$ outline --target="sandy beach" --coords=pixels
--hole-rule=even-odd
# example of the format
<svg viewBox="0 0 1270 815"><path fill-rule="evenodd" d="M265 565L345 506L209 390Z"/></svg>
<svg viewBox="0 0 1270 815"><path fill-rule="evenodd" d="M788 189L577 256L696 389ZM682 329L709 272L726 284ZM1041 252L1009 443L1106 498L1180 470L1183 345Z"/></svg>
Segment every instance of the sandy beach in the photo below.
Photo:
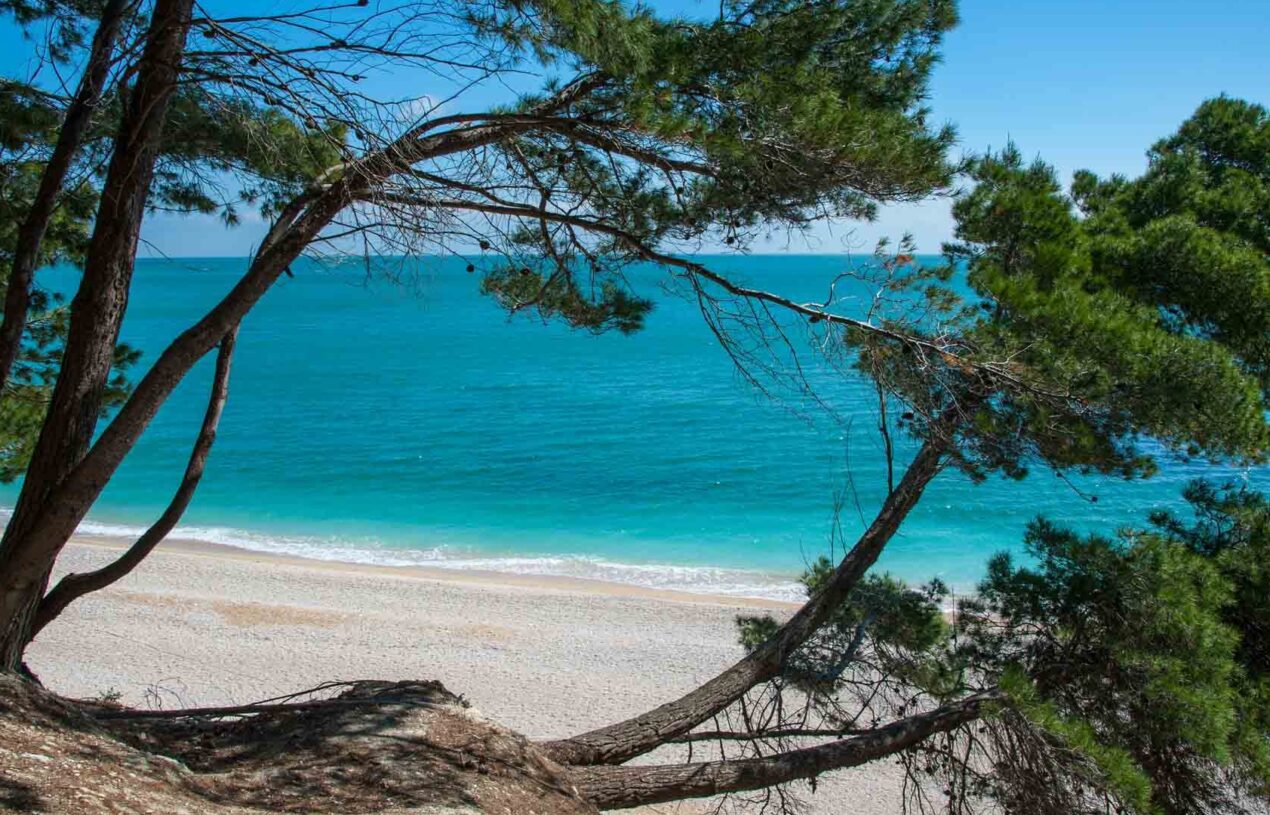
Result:
<svg viewBox="0 0 1270 815"><path fill-rule="evenodd" d="M780 615L793 607L779 602L660 591L585 580L335 563L274 556L190 541L168 541L126 580L77 602L31 646L28 663L48 687L68 696L118 695L129 705L169 707L244 703L292 692L336 679L438 679L488 717L534 738L562 737L635 714L684 692L733 661L739 654L732 623L735 614L765 609ZM811 812L851 811L870 815L900 811L900 779L893 765L878 765L852 770L822 781L816 794L805 796ZM79 537L63 554L58 571L81 571L108 560L125 541ZM656 812L700 812L695 806L656 808Z"/></svg>

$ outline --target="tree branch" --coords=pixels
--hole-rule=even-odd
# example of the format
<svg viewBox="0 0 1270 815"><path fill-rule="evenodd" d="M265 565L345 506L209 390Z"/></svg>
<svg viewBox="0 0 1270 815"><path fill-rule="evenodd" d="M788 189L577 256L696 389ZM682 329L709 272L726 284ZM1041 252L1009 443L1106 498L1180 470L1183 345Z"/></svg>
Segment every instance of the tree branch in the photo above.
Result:
<svg viewBox="0 0 1270 815"><path fill-rule="evenodd" d="M609 224L583 217L499 199L496 203L450 199L419 198L386 191L374 191L363 198L369 203L391 203L428 208L462 210L563 223L594 233L618 239L641 258L664 266L676 268L715 284L732 295L773 305L819 322L849 327L934 353L944 361L960 369L973 369L977 364L964 359L938 342L825 310L816 304L801 303L771 292L745 287L695 261L656 251L627 231Z"/></svg>
<svg viewBox="0 0 1270 815"><path fill-rule="evenodd" d="M91 572L67 575L45 596L36 613L31 634L32 639L73 602L84 595L108 586L130 573L175 527L190 503L200 482L228 396L229 378L238 329L236 325L221 341L215 364L215 370L207 408L181 482L169 504L156 522L144 532L124 554L110 564Z"/></svg>
<svg viewBox="0 0 1270 815"><path fill-rule="evenodd" d="M666 743L695 743L705 741L745 741L749 742L793 738L839 738L864 734L872 731L853 728L840 729L810 728L781 728L766 730L729 730L697 731L671 739Z"/></svg>
<svg viewBox="0 0 1270 815"><path fill-rule="evenodd" d="M619 809L763 788L796 780L815 777L825 772L860 765L904 750L935 734L952 730L980 717L985 705L1001 698L998 692L986 692L898 721L861 735L827 744L781 753L766 757L673 765L573 768L571 779L581 795L602 810Z"/></svg>
<svg viewBox="0 0 1270 815"><path fill-rule="evenodd" d="M890 493L872 523L841 562L825 588L813 597L767 641L722 673L682 697L629 720L566 739L542 744L550 756L561 763L578 765L619 764L643 754L683 734L736 701L753 686L778 675L788 656L828 620L883 550L941 467L951 434L950 418L937 424L935 434L924 443L894 491Z"/></svg>

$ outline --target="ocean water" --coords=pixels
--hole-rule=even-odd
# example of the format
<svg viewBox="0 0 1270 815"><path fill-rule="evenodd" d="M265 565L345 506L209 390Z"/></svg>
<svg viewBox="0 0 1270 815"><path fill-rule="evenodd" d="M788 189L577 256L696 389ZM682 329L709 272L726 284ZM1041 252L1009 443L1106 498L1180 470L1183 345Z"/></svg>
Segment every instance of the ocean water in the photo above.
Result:
<svg viewBox="0 0 1270 815"><path fill-rule="evenodd" d="M234 363L230 399L203 483L176 535L267 551L341 560L567 575L723 594L797 598L796 576L808 561L836 546L833 529L850 541L883 497L885 482L873 392L863 379L824 369L805 356L807 375L832 413L786 388L769 398L741 378L691 303L649 270L635 272L634 285L657 301L644 332L595 336L525 316L510 318L479 291L478 277L464 273L465 261L436 259L409 263L390 260L332 268L301 263L244 322ZM1019 549L1024 525L1039 513L1092 531L1143 522L1152 509L1178 506L1180 486L1195 476L1244 479L1270 488L1268 474L1168 460L1158 478L1132 483L1103 478L1061 480L1040 470L1021 483L997 478L976 486L954 472L941 475L888 548L879 567L912 581L940 577L962 592L972 588L991 552ZM81 531L135 535L162 510L177 482L205 404L211 360L204 361L178 389L105 493ZM136 375L182 329L231 287L245 259L141 261L123 336L144 354ZM739 279L801 298L821 298L846 261L825 255L712 258ZM72 292L75 273L57 268L40 276L44 286ZM18 486L0 486L0 505L12 506Z"/></svg>

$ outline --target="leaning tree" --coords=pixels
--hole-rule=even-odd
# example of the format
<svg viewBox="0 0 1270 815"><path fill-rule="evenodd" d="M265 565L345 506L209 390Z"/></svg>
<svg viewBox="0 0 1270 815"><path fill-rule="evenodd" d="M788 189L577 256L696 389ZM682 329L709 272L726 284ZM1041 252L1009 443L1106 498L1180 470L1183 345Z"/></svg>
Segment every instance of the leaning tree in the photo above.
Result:
<svg viewBox="0 0 1270 815"><path fill-rule="evenodd" d="M915 439L912 456L893 455L893 474L883 505L840 561L822 571L813 597L783 625L771 625L736 665L684 696L624 722L540 746L564 766L580 795L603 809L772 786L885 757L953 733L1011 703L1010 689L983 673L883 711L863 725L797 735L799 742L741 741L748 753L714 761L628 766L627 763L673 741L692 739L702 723L784 687L790 671L833 623L930 482L943 468L957 467L977 478L996 472L1022 477L1029 462L1135 476L1151 469L1147 438L1188 455L1258 458L1266 448L1264 410L1266 312L1232 306L1238 299L1265 296L1264 219L1221 204L1223 186L1265 196L1265 111L1220 102L1156 151L1151 170L1141 181L1080 179L1075 194L1083 219L1044 166L1024 167L1015 153L977 161L970 169L978 184L956 204L962 243L952 252L967 261L972 297L944 283L967 264L931 271L902 253L871 272L879 295L860 311L854 301L799 302L778 292L755 290L686 255L703 240L741 247L769 230L800 230L823 218L868 218L878 204L926 196L950 183L948 129L931 128L920 105L939 41L956 13L948 1L726 3L707 19L663 19L647 11L609 2L366 3L214 17L187 0L123 4L126 24L111 35L106 23L115 5L51 1L6 3L31 20L51 11L58 26L98 20L80 87L41 97L61 106L60 128L41 157L38 189L53 188L53 214L70 189L55 157L65 140L70 162L98 202L83 252L80 284L55 343L61 352L35 385L48 391L46 411L0 548L0 668L15 672L34 633L79 596L126 575L175 524L196 487L223 406L236 328L278 278L306 251L467 254L483 272L483 288L511 310L534 310L584 329L636 331L651 305L628 288L623 273L633 263L653 264L702 305L702 314L741 368L758 382L799 352L801 330L876 382L889 451L909 448L889 444L892 432ZM146 208L220 209L231 218L239 198L263 203L271 224L240 280L158 355L102 429L138 238ZM116 562L48 588L51 568L77 526L174 388L201 358L219 348L212 397L169 511ZM46 224L22 230L12 251L11 298L0 337L31 335L33 290L23 272L43 250ZM422 104L395 104L369 89L386 68L401 80L437 83L447 93ZM465 109L491 83L529 85L510 105ZM1225 138L1224 105L1240 110L1246 138ZM1194 273L1208 273L1228 288L1190 285ZM1190 229L1178 252L1169 255L1162 242ZM104 58L109 65L99 83L91 68ZM864 653L846 648L846 668Z"/></svg>

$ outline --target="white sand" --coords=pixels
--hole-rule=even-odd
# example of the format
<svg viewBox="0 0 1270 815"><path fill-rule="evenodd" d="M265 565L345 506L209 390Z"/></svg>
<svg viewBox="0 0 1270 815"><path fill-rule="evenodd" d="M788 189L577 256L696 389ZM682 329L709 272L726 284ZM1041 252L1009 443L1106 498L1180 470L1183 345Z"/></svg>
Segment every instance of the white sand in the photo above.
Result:
<svg viewBox="0 0 1270 815"><path fill-rule="evenodd" d="M271 556L193 542L169 542L123 582L78 601L31 645L28 662L46 685L68 696L93 696L114 691L128 704L167 707L244 703L295 691L335 679L438 679L492 719L534 738L563 737L636 714L687 691L738 658L733 616L762 608L788 614L788 604L665 592L580 580L338 564ZM891 813L900 811L899 773L890 765L875 765L839 773L807 798L811 812ZM81 571L107 561L122 542L83 538L66 548L58 571Z"/></svg>

